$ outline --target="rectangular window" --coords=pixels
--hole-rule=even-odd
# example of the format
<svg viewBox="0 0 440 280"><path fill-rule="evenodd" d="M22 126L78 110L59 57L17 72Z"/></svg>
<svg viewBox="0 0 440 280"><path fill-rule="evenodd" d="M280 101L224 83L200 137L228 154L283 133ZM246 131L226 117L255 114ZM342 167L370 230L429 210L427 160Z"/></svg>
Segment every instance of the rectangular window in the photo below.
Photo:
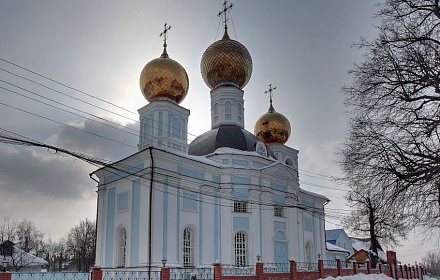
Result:
<svg viewBox="0 0 440 280"><path fill-rule="evenodd" d="M239 213L247 213L248 211L247 206L247 202L241 201L234 201L234 212Z"/></svg>
<svg viewBox="0 0 440 280"><path fill-rule="evenodd" d="M274 208L274 216L279 217L284 217L283 212L283 210L282 206L278 205L275 205Z"/></svg>

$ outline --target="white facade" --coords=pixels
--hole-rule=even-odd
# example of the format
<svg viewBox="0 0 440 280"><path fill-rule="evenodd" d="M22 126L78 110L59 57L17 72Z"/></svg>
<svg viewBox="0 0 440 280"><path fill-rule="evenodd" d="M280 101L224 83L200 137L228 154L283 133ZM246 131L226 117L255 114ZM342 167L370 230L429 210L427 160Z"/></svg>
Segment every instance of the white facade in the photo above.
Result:
<svg viewBox="0 0 440 280"><path fill-rule="evenodd" d="M97 245L96 265L103 267L122 267L133 268L149 266L162 267L162 259L167 259L167 267L209 267L216 261L237 266L254 265L258 256L264 263L286 263L292 258L301 262L317 262L317 257L325 255L324 204L329 201L326 197L300 189L298 174L298 151L279 143L264 144L255 136L244 129L244 109L243 90L228 83L216 85L211 91L211 111L212 129L197 138L188 146L186 137L189 111L174 102L162 98L153 101L139 110L141 125L140 129L139 152L114 164L101 168L92 174L99 178L98 193Z"/></svg>
<svg viewBox="0 0 440 280"><path fill-rule="evenodd" d="M262 261L271 263L286 262L291 258L304 262L316 262L318 254L324 256L325 248L323 210L324 197L300 190L296 170L273 159L264 158L256 153L247 153L224 148L220 149L216 155L200 158L169 150L150 147L111 166L95 171L100 181L98 193L98 232L96 264L105 267L134 267L150 265L149 260L150 236L151 232L151 266L160 266L162 258L166 258L168 266L184 266L185 229L189 228L191 232L190 247L190 264L194 266L210 266L216 259L226 264L235 264L239 261L235 253L235 248L237 233L244 233L245 243L243 264L251 265L255 263L257 254L261 256ZM241 200L247 204L239 209Z"/></svg>

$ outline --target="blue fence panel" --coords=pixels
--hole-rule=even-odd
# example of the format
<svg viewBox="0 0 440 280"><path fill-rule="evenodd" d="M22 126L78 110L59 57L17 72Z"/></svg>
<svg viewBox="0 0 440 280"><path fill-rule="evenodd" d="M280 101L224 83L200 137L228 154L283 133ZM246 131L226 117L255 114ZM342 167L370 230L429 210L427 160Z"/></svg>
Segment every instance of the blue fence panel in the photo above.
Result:
<svg viewBox="0 0 440 280"><path fill-rule="evenodd" d="M256 266L244 266L240 267L232 265L222 265L222 275L228 276L235 275L255 275L256 272L255 267Z"/></svg>
<svg viewBox="0 0 440 280"><path fill-rule="evenodd" d="M171 268L170 271L170 279L173 280L212 280L213 278L213 270L210 268Z"/></svg>
<svg viewBox="0 0 440 280"><path fill-rule="evenodd" d="M290 271L290 267L289 263L265 263L263 267L263 271L266 273L275 273L279 272L281 273L288 272Z"/></svg>
<svg viewBox="0 0 440 280"><path fill-rule="evenodd" d="M92 275L90 273L86 272L13 272L12 275L12 280L87 280L91 279L90 275Z"/></svg>
<svg viewBox="0 0 440 280"><path fill-rule="evenodd" d="M152 271L150 272L150 276L148 275L148 271L104 271L103 276L103 280L160 280L160 272L158 271Z"/></svg>
<svg viewBox="0 0 440 280"><path fill-rule="evenodd" d="M323 260L323 264L324 268L337 268L337 261L335 260Z"/></svg>
<svg viewBox="0 0 440 280"><path fill-rule="evenodd" d="M313 263L301 262L297 262L297 271L318 271L318 263Z"/></svg>

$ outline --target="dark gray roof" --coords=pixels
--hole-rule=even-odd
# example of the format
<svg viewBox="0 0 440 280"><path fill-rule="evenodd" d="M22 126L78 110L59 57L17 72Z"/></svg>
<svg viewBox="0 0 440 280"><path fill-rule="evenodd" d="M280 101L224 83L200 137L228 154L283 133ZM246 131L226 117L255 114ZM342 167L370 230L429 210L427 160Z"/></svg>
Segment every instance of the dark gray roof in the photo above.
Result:
<svg viewBox="0 0 440 280"><path fill-rule="evenodd" d="M189 144L188 154L198 156L209 155L219 148L226 147L244 151L256 151L256 143L261 141L260 139L251 133L235 125L223 125L206 132L195 139ZM269 156L276 158L270 148L266 146Z"/></svg>

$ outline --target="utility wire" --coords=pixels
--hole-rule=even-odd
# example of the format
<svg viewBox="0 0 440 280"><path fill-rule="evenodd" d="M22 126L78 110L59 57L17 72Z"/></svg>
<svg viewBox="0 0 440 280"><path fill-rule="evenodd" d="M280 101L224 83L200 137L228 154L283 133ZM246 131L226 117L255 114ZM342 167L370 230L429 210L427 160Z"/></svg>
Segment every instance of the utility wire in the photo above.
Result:
<svg viewBox="0 0 440 280"><path fill-rule="evenodd" d="M6 60L0 57L0 60L15 66L19 68L58 84L86 95L114 106L125 110L129 112L135 113L126 109L87 93L82 91L59 82L46 76L45 76L14 63ZM92 106L106 111L128 119L136 122L140 124L140 122L136 120L128 118L122 115L116 113L97 106L52 88L27 78L14 73L0 67L0 69L10 74L15 76L26 80L41 86L72 98L76 100L80 101ZM3 80L0 80L5 83L41 97L56 103L92 116L99 119L124 127L124 126L111 121L72 107L45 97L41 95L23 88L16 85ZM321 177L316 177L311 175L305 174L301 174L304 176L314 177L320 179L326 180L325 178L330 181L334 181L334 177L326 175L320 174L305 170L299 169L300 170L312 174L316 175ZM342 191L347 191L342 189L327 187L304 181L301 181L301 183L308 185ZM105 138L111 141L117 141L94 133L88 132L97 136ZM110 126L115 129L134 135L139 136L139 134L130 133L126 131ZM2 89L24 96L16 92L2 87ZM53 107L53 106L43 102L31 98L29 98L33 100ZM8 105L3 103L3 105L15 108L14 106ZM192 134L187 132L187 134L193 136L197 136ZM93 121L94 120L81 116L79 116L88 119ZM76 115L74 112L70 112L69 113ZM165 126L170 126L165 124L161 124ZM157 121L153 119L151 121ZM98 122L104 125L104 123ZM28 113L33 114L29 112L25 111ZM64 110L62 111L69 112ZM61 110L63 109L57 108ZM134 129L130 129L134 131ZM163 130L163 128L162 131L167 132ZM149 135L145 133L147 136Z"/></svg>
<svg viewBox="0 0 440 280"><path fill-rule="evenodd" d="M0 134L0 142L4 142L13 143L17 145L21 145L42 147L54 150L58 152L64 153L80 159L97 166L106 166L109 172L119 176L122 179L129 179L131 182L134 178L147 179L152 179L147 176L151 169L150 167L133 173L127 171L126 168L122 169L119 167L121 163L113 163L92 157L79 153L73 152L53 146L36 142ZM325 214L324 209L306 206L299 204L283 204L282 208L297 208L306 212L312 216L322 221L339 226L341 225L332 222L325 219ZM188 189L182 188L183 184L176 184L176 186L169 184L169 180L160 180L154 179L153 181L157 184L163 185L181 190L186 190L200 195L209 196L213 196L213 194L203 189L203 191L198 191L193 188ZM198 202L207 203L224 207L234 207L230 204L223 204L215 201L216 198L228 201L237 201L237 198L230 194L226 197L224 193L219 192L214 198L214 202L210 202L205 199L200 200L196 199ZM263 201L260 196L257 200L249 202L252 204L263 206L271 206L277 204L272 201ZM20 136L20 135L4 129L0 129L1 130L13 135ZM158 186L154 186L155 189L159 191L166 191L162 188L158 188ZM169 174L160 174L165 178L169 179ZM184 197L184 194L178 194L176 191L176 196L180 197ZM189 186L193 186L193 182L191 180ZM180 182L186 181L179 178ZM269 207L267 210L272 210L274 209ZM121 173L125 175L121 177ZM142 181L140 185L144 185ZM265 210L263 207L261 210ZM197 179L190 177L188 178Z"/></svg>
<svg viewBox="0 0 440 280"><path fill-rule="evenodd" d="M136 177L142 179L149 179L148 174L148 169L142 169L139 171L133 172L127 171L127 167L131 168L133 166L127 165L121 165L120 163L113 163L74 152L48 145L0 134L0 140L3 141L7 140L9 143L14 142L17 144L49 148L59 152L65 153L91 163L107 167L109 169L113 169L122 173L113 173L116 175L120 174L119 178L111 182L114 182L118 180ZM156 173L161 180L155 179L154 181L160 184L164 184L166 178L166 186L177 188L198 194L203 195L213 196L212 192L207 189L208 185L205 183L209 182L211 186L217 187L224 184L228 185L231 183L214 183L210 181L187 176L182 177L182 175L176 172L172 172L165 169L159 168ZM214 196L215 198L220 198L230 200L241 200L230 189L226 189L227 193L216 190L220 196ZM250 200L250 204L266 205L268 206L279 205L271 200L262 200L259 196L254 200ZM305 206L298 206L298 204L281 204L281 206L289 208L313 208ZM199 182L202 181L203 185L197 185L197 187L193 187L195 182ZM17 135L18 134L2 129L0 130ZM272 188L265 186L262 188L267 188L273 190ZM203 192L198 190L203 187ZM319 207L315 209L322 211ZM120 167L124 166L124 170ZM171 175L174 173L178 174ZM101 184L102 186L106 184ZM270 193L275 193L271 191Z"/></svg>
<svg viewBox="0 0 440 280"><path fill-rule="evenodd" d="M31 100L45 105L54 108L74 115L94 122L100 124L104 125L123 132L126 133L139 137L138 130L133 129L122 125L117 123L86 112L58 102L48 98L41 96L43 98L51 101L57 104L61 104L61 105L83 113L91 116L100 120L101 120L112 123L116 125L136 132L137 133L133 133L114 126L98 121L94 119L83 116L78 114L47 103L22 94L12 90L2 87L0 87L0 89L2 89ZM29 92L31 91L25 90ZM34 93L37 95L39 94Z"/></svg>
<svg viewBox="0 0 440 280"><path fill-rule="evenodd" d="M0 105L2 105L19 111L38 117L43 119L48 120L61 125L77 130L83 132L111 141L127 146L135 148L137 148L136 146L132 145L116 140L100 135L96 133L92 132L70 125L54 120L50 118L39 115L16 107L11 105L6 104L0 101Z"/></svg>
<svg viewBox="0 0 440 280"><path fill-rule="evenodd" d="M125 108L102 99L93 95L89 94L85 92L57 81L53 79L33 71L0 57L0 60L16 67L26 71L43 78L62 86L83 94L113 106L120 109L124 110L130 113L138 115L136 114L138 113L129 110ZM29 80L30 81L36 83L36 82ZM7 70L1 69L2 70L6 71Z"/></svg>
<svg viewBox="0 0 440 280"><path fill-rule="evenodd" d="M0 81L11 86L15 87L27 92L38 96L45 99L69 108L91 115L95 117L124 127L123 125L117 123L95 115L70 106L66 105L65 104L46 97L33 91L28 90L19 86L0 79ZM135 119L130 118L114 112L92 104L77 98L71 97L77 100L79 100L91 106L122 117L128 120L132 121L141 125L141 126L145 124ZM175 129L175 128L168 124L159 122L151 117L147 116L144 120L150 120L154 123L158 124L158 127L154 127L160 130L164 133L170 133L164 128ZM62 94L70 97L70 95L64 93L46 86L43 86L49 89ZM185 133L196 138L197 136L188 132ZM182 129L178 129L180 133L184 131ZM147 133L143 133L146 135L153 136ZM10 91L8 89L1 87L4 89ZM187 138L190 140L191 142L191 138Z"/></svg>

